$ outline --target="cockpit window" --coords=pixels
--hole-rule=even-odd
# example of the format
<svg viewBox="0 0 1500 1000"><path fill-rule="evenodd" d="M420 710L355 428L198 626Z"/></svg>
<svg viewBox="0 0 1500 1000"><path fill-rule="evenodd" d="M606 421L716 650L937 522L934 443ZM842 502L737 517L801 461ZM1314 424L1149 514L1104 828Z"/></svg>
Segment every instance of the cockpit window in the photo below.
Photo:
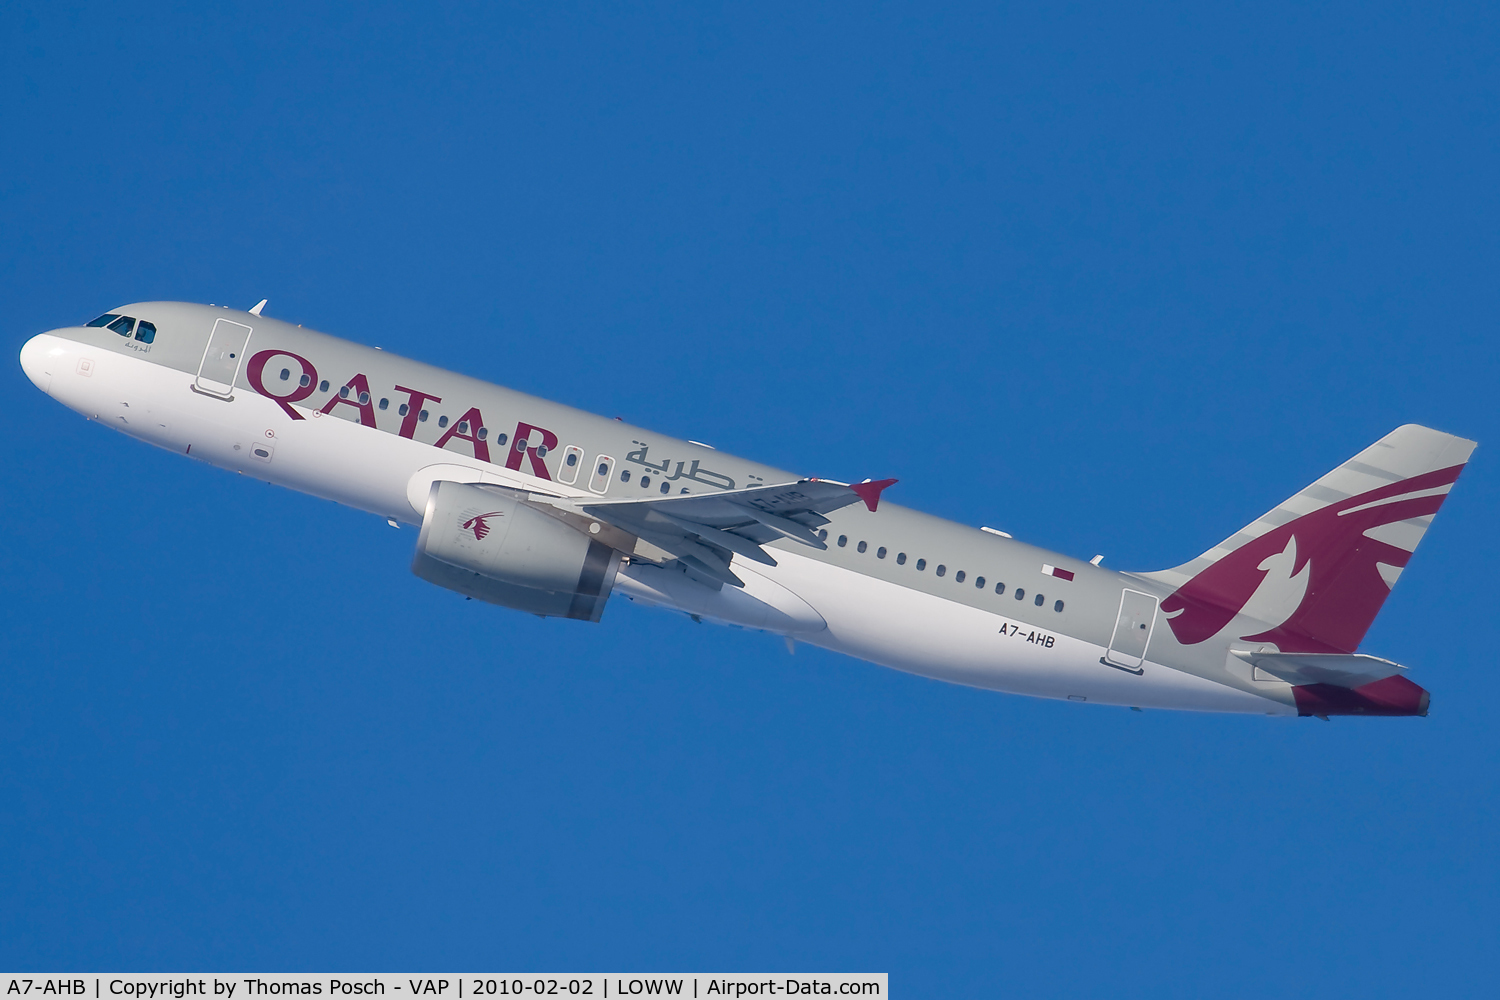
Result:
<svg viewBox="0 0 1500 1000"><path fill-rule="evenodd" d="M119 314L114 314L106 313L86 324L86 326L95 328L102 327L119 318Z"/></svg>
<svg viewBox="0 0 1500 1000"><path fill-rule="evenodd" d="M153 343L156 332L156 327L151 323L147 321L140 321L135 332L135 340L147 344Z"/></svg>
<svg viewBox="0 0 1500 1000"><path fill-rule="evenodd" d="M135 322L133 318L125 316L121 316L113 322L106 327L124 337L129 337Z"/></svg>

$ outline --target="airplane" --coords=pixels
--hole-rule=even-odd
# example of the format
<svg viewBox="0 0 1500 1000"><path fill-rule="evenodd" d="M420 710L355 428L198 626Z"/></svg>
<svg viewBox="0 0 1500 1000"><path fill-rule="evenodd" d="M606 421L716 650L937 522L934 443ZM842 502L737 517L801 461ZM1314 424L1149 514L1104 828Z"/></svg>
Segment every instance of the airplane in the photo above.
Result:
<svg viewBox="0 0 1500 1000"><path fill-rule="evenodd" d="M959 524L882 501L893 479L852 483L802 476L264 316L264 300L248 311L180 302L140 302L30 338L19 353L24 372L43 392L86 417L161 448L419 528L412 572L459 595L541 616L598 622L612 596L835 651L920 676L1013 694L1112 706L1303 717L1427 715L1431 696L1398 664L1357 649L1472 452L1476 442L1417 425L1403 425L1195 559L1164 571L1124 572L1024 543L999 530Z"/></svg>

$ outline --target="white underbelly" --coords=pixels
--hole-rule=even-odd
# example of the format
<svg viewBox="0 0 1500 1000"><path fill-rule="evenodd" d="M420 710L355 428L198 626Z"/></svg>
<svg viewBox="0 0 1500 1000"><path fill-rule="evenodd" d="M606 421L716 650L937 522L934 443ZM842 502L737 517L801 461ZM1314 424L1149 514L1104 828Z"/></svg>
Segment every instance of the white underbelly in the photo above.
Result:
<svg viewBox="0 0 1500 1000"><path fill-rule="evenodd" d="M1148 661L1139 675L1101 663L1105 650L1095 644L826 564L794 552L777 550L778 567L759 570L806 601L825 620L827 628L797 639L899 670L954 683L1024 695L1126 706L1295 716L1296 708Z"/></svg>

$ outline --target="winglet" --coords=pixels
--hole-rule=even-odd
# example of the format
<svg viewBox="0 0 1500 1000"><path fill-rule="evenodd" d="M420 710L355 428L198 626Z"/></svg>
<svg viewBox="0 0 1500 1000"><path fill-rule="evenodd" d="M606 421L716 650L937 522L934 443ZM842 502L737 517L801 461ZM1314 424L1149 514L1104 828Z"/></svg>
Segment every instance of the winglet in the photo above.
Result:
<svg viewBox="0 0 1500 1000"><path fill-rule="evenodd" d="M888 479L873 481L867 479L861 483L851 484L849 488L857 494L865 503L868 509L872 512L876 511L881 494L884 490L899 481L895 479Z"/></svg>

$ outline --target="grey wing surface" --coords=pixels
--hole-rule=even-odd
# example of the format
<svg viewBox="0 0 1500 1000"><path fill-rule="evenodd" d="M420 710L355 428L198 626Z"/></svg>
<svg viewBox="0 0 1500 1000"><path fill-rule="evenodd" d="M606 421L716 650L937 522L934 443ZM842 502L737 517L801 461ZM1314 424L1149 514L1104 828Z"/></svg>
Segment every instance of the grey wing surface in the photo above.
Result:
<svg viewBox="0 0 1500 1000"><path fill-rule="evenodd" d="M829 522L824 515L863 499L848 485L824 480L810 479L790 483L709 494L633 500L580 501L579 510L638 537L677 558L718 583L744 586L729 566L732 553L765 565L776 565L775 558L763 548L764 544L786 537L820 550L828 548L815 531Z"/></svg>

